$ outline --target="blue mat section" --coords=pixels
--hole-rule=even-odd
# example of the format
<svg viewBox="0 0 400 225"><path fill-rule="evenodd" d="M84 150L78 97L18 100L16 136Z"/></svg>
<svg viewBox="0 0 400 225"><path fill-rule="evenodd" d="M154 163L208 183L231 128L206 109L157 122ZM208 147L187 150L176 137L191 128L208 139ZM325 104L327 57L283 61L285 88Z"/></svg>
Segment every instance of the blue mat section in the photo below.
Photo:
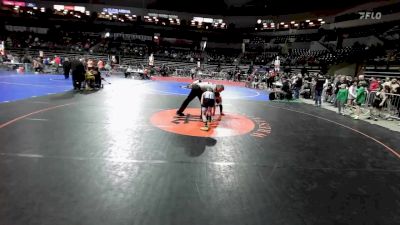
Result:
<svg viewBox="0 0 400 225"><path fill-rule="evenodd" d="M72 89L72 82L71 77L66 81L62 75L44 75L26 74L22 75L11 72L0 72L0 103L8 102L35 97L65 92ZM260 101L268 101L268 93L265 91L258 90L241 87L230 86L226 86L225 90L222 94L223 99L234 99ZM162 81L151 81L145 85L147 90L153 93L168 95L177 95L186 96L191 91L185 87L189 83Z"/></svg>
<svg viewBox="0 0 400 225"><path fill-rule="evenodd" d="M63 76L57 75L44 75L26 74L22 75L14 73L2 72L0 74L0 103L14 101L29 98L36 96L42 96L51 94L60 93L68 91L72 89L72 82L71 77L66 81Z"/></svg>
<svg viewBox="0 0 400 225"><path fill-rule="evenodd" d="M242 87L230 86L226 86L222 94L223 99L237 99L244 100L263 101L267 101L269 100L267 91L246 88ZM179 95L186 96L191 91L184 87L189 83L176 82L160 81L155 82L151 82L146 85L148 90L149 90L153 93L163 94L170 95Z"/></svg>

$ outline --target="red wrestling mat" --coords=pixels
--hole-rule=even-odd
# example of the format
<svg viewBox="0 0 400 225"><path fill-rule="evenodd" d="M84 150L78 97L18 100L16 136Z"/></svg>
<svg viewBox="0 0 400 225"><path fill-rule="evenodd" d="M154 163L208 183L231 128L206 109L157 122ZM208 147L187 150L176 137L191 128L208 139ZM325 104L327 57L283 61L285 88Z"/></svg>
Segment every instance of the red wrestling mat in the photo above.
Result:
<svg viewBox="0 0 400 225"><path fill-rule="evenodd" d="M152 76L151 79L153 80L166 81L185 82L190 83L194 81L190 78L186 77L168 77L156 76ZM206 81L211 82L215 84L220 84L228 86L239 86L244 87L246 83L242 82L238 82L223 80L216 80L210 79L206 79L202 81Z"/></svg>
<svg viewBox="0 0 400 225"><path fill-rule="evenodd" d="M160 111L152 115L150 120L153 125L165 131L178 134L190 136L203 137L224 137L242 135L246 134L252 131L255 127L255 123L250 119L245 116L237 114L226 113L226 115L222 117L220 121L216 119L220 116L217 114L214 118L215 120L211 123L211 127L209 131L204 131L199 129L205 125L200 119L200 108L187 108L185 111L185 116L176 116L176 110L178 109L173 109Z"/></svg>

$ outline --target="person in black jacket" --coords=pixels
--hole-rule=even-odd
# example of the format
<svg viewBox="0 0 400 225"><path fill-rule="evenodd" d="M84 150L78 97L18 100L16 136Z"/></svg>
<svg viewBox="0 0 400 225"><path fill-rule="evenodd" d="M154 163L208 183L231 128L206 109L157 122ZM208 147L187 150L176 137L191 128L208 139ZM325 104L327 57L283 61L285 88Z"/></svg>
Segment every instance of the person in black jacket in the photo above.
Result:
<svg viewBox="0 0 400 225"><path fill-rule="evenodd" d="M295 81L294 86L294 98L297 99L298 99L300 95L300 91L303 85L303 80L301 74L298 74Z"/></svg>
<svg viewBox="0 0 400 225"><path fill-rule="evenodd" d="M71 68L71 63L68 58L65 58L63 63L63 67L64 75L65 79L69 79L69 75Z"/></svg>
<svg viewBox="0 0 400 225"><path fill-rule="evenodd" d="M85 68L83 62L84 62L84 58L80 60L76 59L71 62L72 78L72 79L74 90L79 90L81 89L81 85L85 78Z"/></svg>
<svg viewBox="0 0 400 225"><path fill-rule="evenodd" d="M316 80L315 93L315 106L319 106L320 107L322 102L321 98L324 87L324 84L326 80L323 76L319 74Z"/></svg>

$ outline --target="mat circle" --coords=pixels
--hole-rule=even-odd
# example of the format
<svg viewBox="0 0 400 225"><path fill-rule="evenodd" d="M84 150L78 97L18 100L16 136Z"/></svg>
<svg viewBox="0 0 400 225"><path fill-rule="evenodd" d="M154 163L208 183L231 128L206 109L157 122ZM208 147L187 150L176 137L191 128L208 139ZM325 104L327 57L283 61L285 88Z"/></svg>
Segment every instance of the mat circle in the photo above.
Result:
<svg viewBox="0 0 400 225"><path fill-rule="evenodd" d="M200 118L200 108L187 108L185 111L185 116L177 116L176 113L177 109L164 110L155 113L151 116L150 120L153 125L165 131L182 135L200 137L224 137L244 135L255 129L255 123L250 119L243 115L228 113L219 120L218 121L219 115L214 116L215 120L211 123L211 127L209 131L204 131L200 129L204 124Z"/></svg>

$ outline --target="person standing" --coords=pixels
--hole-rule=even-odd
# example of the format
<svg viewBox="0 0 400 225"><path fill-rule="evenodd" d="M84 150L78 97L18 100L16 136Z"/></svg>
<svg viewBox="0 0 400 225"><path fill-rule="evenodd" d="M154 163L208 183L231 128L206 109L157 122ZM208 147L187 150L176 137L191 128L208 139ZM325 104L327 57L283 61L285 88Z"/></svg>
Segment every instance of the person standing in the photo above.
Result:
<svg viewBox="0 0 400 225"><path fill-rule="evenodd" d="M367 94L366 91L365 87L366 87L369 85L365 82L361 82L358 84L359 86L356 91L356 112L354 117L353 118L357 120L358 119L361 112L360 111L360 107L364 104L365 104Z"/></svg>
<svg viewBox="0 0 400 225"><path fill-rule="evenodd" d="M302 75L300 74L299 73L295 79L294 86L294 97L295 99L299 99L300 95L300 91L303 85Z"/></svg>
<svg viewBox="0 0 400 225"><path fill-rule="evenodd" d="M347 91L347 86L346 84L342 84L340 87L340 89L337 94L338 108L338 113L342 115L345 115L342 111L347 100L348 96L350 96L348 90Z"/></svg>
<svg viewBox="0 0 400 225"><path fill-rule="evenodd" d="M321 107L322 102L321 97L322 99L322 94L325 82L325 78L321 75L319 74L317 78L316 77L315 92L315 106L317 106Z"/></svg>
<svg viewBox="0 0 400 225"><path fill-rule="evenodd" d="M71 68L71 63L68 58L65 58L63 63L63 67L64 75L65 79L69 79L69 76Z"/></svg>
<svg viewBox="0 0 400 225"><path fill-rule="evenodd" d="M358 82L354 81L353 82L349 88L348 93L348 103L346 103L350 106L354 105L353 104L354 98L355 100L357 96L356 93L357 87L357 83Z"/></svg>
<svg viewBox="0 0 400 225"><path fill-rule="evenodd" d="M103 71L104 67L104 62L100 59L99 58L97 65L99 71Z"/></svg>

